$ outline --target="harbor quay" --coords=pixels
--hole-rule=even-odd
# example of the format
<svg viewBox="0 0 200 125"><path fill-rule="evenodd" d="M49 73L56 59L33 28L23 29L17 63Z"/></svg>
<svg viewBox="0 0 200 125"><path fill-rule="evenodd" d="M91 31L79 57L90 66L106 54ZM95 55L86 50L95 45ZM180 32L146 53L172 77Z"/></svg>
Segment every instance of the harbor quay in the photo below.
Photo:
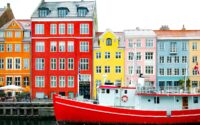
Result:
<svg viewBox="0 0 200 125"><path fill-rule="evenodd" d="M41 100L43 101L23 102L0 102L0 119L9 118L15 118L19 119L20 118L24 119L28 118L31 119L41 119L54 118L54 110L52 101L47 101Z"/></svg>

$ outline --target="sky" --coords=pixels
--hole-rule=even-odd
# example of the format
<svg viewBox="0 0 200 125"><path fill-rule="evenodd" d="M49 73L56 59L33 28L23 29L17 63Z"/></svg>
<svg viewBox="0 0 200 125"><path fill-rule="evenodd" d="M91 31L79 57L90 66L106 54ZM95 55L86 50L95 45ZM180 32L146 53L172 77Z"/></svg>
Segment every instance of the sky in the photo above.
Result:
<svg viewBox="0 0 200 125"><path fill-rule="evenodd" d="M181 29L184 23L186 29L200 29L200 0L96 0L97 4L97 9L98 23L99 31L105 31L106 29L110 29L113 31L121 31L129 29L134 29L138 27L142 29L151 29L155 30L160 28L162 24L163 25L168 25L170 29ZM2 8L8 4L6 3L10 3L14 14L16 19L30 19L33 12L39 4L41 0L0 0L0 8ZM44 0L47 1L68 1L66 0ZM77 1L82 1L80 0L74 0Z"/></svg>

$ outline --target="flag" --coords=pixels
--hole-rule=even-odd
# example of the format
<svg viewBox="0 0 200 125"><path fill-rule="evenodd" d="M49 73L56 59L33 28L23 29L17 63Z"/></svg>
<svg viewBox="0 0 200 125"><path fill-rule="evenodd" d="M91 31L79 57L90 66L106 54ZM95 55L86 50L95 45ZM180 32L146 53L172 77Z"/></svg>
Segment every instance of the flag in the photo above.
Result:
<svg viewBox="0 0 200 125"><path fill-rule="evenodd" d="M195 72L196 70L199 75L199 71L198 62L197 62L194 68Z"/></svg>

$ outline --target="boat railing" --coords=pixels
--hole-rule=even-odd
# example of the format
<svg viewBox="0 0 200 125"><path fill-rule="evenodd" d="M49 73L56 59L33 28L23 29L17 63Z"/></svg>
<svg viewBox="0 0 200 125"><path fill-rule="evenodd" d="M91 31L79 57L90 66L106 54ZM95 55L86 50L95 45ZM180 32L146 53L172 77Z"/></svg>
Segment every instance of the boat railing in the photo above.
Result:
<svg viewBox="0 0 200 125"><path fill-rule="evenodd" d="M160 86L156 88L151 86L144 86L140 87L137 87L136 90L137 93L151 94L155 93L156 94L200 94L200 87L196 87L190 88L189 87L185 88L185 89L179 86Z"/></svg>

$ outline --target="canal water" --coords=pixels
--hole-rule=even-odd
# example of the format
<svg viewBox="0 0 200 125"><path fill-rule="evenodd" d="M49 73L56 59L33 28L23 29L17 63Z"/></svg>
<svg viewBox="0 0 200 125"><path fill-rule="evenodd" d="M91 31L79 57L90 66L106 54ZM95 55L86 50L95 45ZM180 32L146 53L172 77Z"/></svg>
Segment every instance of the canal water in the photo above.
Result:
<svg viewBox="0 0 200 125"><path fill-rule="evenodd" d="M1 118L0 119L0 125L57 125L55 120L47 119L49 120L23 120L13 119L15 120L11 119L7 119L5 120Z"/></svg>

